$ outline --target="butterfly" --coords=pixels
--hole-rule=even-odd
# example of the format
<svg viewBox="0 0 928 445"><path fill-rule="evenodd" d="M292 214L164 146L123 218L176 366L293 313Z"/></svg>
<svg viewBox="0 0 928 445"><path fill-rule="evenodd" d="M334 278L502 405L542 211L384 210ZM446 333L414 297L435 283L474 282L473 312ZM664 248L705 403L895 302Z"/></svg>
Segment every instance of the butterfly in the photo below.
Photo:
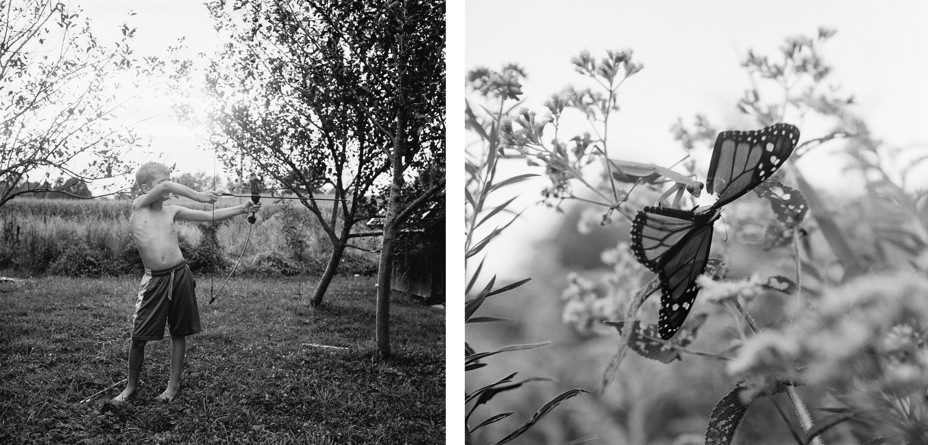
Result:
<svg viewBox="0 0 928 445"><path fill-rule="evenodd" d="M794 125L780 123L755 131L725 131L718 135L713 151L706 186L707 192L717 195L717 201L707 208L696 208L689 210L650 206L639 211L633 221L631 235L631 247L638 261L658 276L662 293L658 323L659 336L666 340L671 339L683 323L692 306L699 289L696 278L704 272L708 261L714 223L720 216L722 207L747 193L772 176L794 150L799 138L799 130Z"/></svg>

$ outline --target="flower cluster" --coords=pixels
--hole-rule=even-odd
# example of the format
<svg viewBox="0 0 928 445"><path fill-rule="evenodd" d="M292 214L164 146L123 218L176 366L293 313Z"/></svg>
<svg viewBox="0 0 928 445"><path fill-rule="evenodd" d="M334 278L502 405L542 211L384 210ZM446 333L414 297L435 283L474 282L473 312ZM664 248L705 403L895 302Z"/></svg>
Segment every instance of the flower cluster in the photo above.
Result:
<svg viewBox="0 0 928 445"><path fill-rule="evenodd" d="M572 326L579 332L585 334L609 334L615 331L601 322L624 319L628 303L637 291L644 286L645 270L635 259L627 243L618 243L616 248L603 251L602 260L614 270L597 283L573 273L569 274L567 287L561 295L565 303L562 314L562 321Z"/></svg>
<svg viewBox="0 0 928 445"><path fill-rule="evenodd" d="M476 91L486 96L493 94L499 95L504 100L509 99L518 100L522 92L521 80L525 78L525 71L517 65L512 64L508 64L500 71L495 71L484 68L478 68L468 73L467 79L470 86Z"/></svg>
<svg viewBox="0 0 928 445"><path fill-rule="evenodd" d="M905 400L925 402L928 389L928 330L928 277L912 272L888 272L858 278L839 287L828 290L816 304L816 310L811 312L806 304L797 303L790 309L796 322L784 325L781 329L764 332L745 342L737 358L728 365L728 372L753 379L766 377L768 382L785 379L831 389L857 406L863 405L878 416L887 415L875 407L886 406L888 400ZM919 421L928 421L928 412L923 412Z"/></svg>
<svg viewBox="0 0 928 445"><path fill-rule="evenodd" d="M597 292L597 286L591 281L571 272L568 276L568 285L562 294L562 299L566 302L563 309L562 318L563 322L572 326L579 332L586 334L596 332L603 313L610 313L617 310L611 299Z"/></svg>
<svg viewBox="0 0 928 445"><path fill-rule="evenodd" d="M767 291L761 286L766 283L756 274L746 279L733 281L715 281L709 274L704 274L697 278L697 282L701 288L699 298L704 301L720 304L727 300L738 298L739 296L749 301Z"/></svg>

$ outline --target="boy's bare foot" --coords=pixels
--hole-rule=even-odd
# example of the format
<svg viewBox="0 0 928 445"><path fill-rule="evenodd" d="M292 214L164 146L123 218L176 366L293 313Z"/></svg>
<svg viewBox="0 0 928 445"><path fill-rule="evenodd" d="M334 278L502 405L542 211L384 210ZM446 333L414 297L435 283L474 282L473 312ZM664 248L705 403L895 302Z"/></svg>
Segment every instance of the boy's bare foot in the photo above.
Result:
<svg viewBox="0 0 928 445"><path fill-rule="evenodd" d="M178 396L180 388L179 386L174 388L168 386L162 394L156 397L156 400L163 402L170 402L174 400Z"/></svg>
<svg viewBox="0 0 928 445"><path fill-rule="evenodd" d="M128 401L134 398L135 393L135 389L126 388L124 391L114 398L112 400L113 403L123 403Z"/></svg>

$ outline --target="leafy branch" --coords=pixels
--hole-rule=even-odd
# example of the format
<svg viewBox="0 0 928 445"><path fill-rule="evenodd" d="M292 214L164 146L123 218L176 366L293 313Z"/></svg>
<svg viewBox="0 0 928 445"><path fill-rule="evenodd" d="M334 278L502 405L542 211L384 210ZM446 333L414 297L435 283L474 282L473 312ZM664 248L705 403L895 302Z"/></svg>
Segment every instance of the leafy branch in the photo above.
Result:
<svg viewBox="0 0 928 445"><path fill-rule="evenodd" d="M507 100L516 99L521 93L520 78L523 74L517 66L507 66L500 73L482 69L470 73L468 79L471 89L487 99L494 98L498 100L495 113L485 109L479 116L467 102L465 113L466 126L480 138L483 150L475 157L468 156L466 160L465 217L465 258L469 259L479 254L518 219L522 212L512 212L510 208L517 196L510 197L500 204L491 204L492 198L515 185L538 175L524 174L498 180L498 167L504 151L500 144L500 128L509 112L505 107ZM466 416L466 443L472 444L474 432L512 416L512 411L492 415L471 428L469 421L478 408L500 394L519 389L526 383L549 380L545 378L531 378L515 381L516 371L465 395L465 405L471 404ZM465 323L496 322L503 319L490 316L478 317L474 316L488 298L518 288L530 280L525 279L497 288L495 274L480 292L465 301ZM561 393L542 405L532 417L494 443L498 445L510 442L528 431L561 403L587 391L575 388ZM483 360L495 355L537 348L546 344L509 345L490 351L479 352L465 342L465 372L471 372L485 367ZM470 296L483 271L486 253L474 271L468 268L469 279L464 293ZM485 235L478 234L478 230L491 223L496 216L507 216L504 224L495 226Z"/></svg>

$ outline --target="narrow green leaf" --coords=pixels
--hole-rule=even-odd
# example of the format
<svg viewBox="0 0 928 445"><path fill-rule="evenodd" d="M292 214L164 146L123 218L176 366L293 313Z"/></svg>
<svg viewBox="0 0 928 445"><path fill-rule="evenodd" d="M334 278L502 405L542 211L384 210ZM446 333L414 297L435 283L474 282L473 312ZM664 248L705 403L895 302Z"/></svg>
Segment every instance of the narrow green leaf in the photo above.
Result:
<svg viewBox="0 0 928 445"><path fill-rule="evenodd" d="M486 363L476 362L475 363L469 364L465 366L465 371L470 371L478 369L486 366Z"/></svg>
<svg viewBox="0 0 928 445"><path fill-rule="evenodd" d="M550 342L540 342L542 343L509 345L494 351L483 352L470 355L465 357L465 364L471 363L480 359L501 353L532 349L547 345Z"/></svg>
<svg viewBox="0 0 928 445"><path fill-rule="evenodd" d="M506 229L520 217L523 212L524 214L525 209L524 209L517 214L505 225L501 228L500 229L501 231Z"/></svg>
<svg viewBox="0 0 928 445"><path fill-rule="evenodd" d="M465 322L470 319L470 318L483 303L488 294L492 287L495 282L496 276L494 275L489 282L485 288L473 299L469 300L465 302Z"/></svg>
<svg viewBox="0 0 928 445"><path fill-rule="evenodd" d="M481 323L492 322L511 321L507 318L487 316L485 317L474 317L469 320L468 323Z"/></svg>
<svg viewBox="0 0 928 445"><path fill-rule="evenodd" d="M523 384L535 381L549 381L552 379L540 378L530 378L511 384L504 384L508 382L499 382L489 387L482 388L479 392L471 394L471 397L464 403L468 403L476 397L476 401L466 416L466 420L468 420L471 414L475 411L478 406L485 404L497 395L501 393L513 390L520 388Z"/></svg>
<svg viewBox="0 0 928 445"><path fill-rule="evenodd" d="M484 128L480 123L476 116L473 112L468 103L465 102L466 108L465 107L466 119L468 123L470 123L472 129L477 132L480 137L485 140L490 140L489 136Z"/></svg>
<svg viewBox="0 0 928 445"><path fill-rule="evenodd" d="M476 271L475 272L468 284L465 291L465 295L469 294L475 283L482 269L485 259L485 257L479 264Z"/></svg>
<svg viewBox="0 0 928 445"><path fill-rule="evenodd" d="M481 240L473 247L466 253L465 258L469 258L475 255L485 248L491 240L497 236L502 232L502 228L495 228L491 233Z"/></svg>
<svg viewBox="0 0 928 445"><path fill-rule="evenodd" d="M491 123L490 129L489 138L487 139L489 143L488 158L488 163L491 167L491 170L495 170L497 158L499 141L498 136L498 121Z"/></svg>
<svg viewBox="0 0 928 445"><path fill-rule="evenodd" d="M532 278L527 278L522 280L521 280L502 287L498 289L492 291L488 293L487 297L502 293L516 288L530 281Z"/></svg>
<svg viewBox="0 0 928 445"><path fill-rule="evenodd" d="M503 412L505 413L498 414L491 417L482 422L470 430L472 433L478 429L491 424L497 422L506 418L513 414L513 412Z"/></svg>
<svg viewBox="0 0 928 445"><path fill-rule="evenodd" d="M540 175L531 173L533 174L523 174L512 177L493 185L489 188L487 192L492 192L503 187L509 186Z"/></svg>
<svg viewBox="0 0 928 445"><path fill-rule="evenodd" d="M490 384L480 388L470 393L465 395L465 404L466 404L478 397L487 390L496 386L511 382L513 378L517 375L517 372L514 372Z"/></svg>
<svg viewBox="0 0 928 445"><path fill-rule="evenodd" d="M476 207L476 203L471 194L466 188L465 191L465 198L469 205L476 211L478 210Z"/></svg>
<svg viewBox="0 0 928 445"><path fill-rule="evenodd" d="M474 226L474 229L478 227L498 213L506 209L506 207L519 197L515 196L504 203L494 208L487 214L481 218L479 222Z"/></svg>
<svg viewBox="0 0 928 445"><path fill-rule="evenodd" d="M470 178L479 178L479 167L470 160L465 160L465 172L468 174Z"/></svg>
<svg viewBox="0 0 928 445"><path fill-rule="evenodd" d="M495 444L497 445L501 445L513 440L528 430L552 410L562 402L583 393L587 393L589 392L578 388L574 388L566 391L557 396L543 406L534 414L532 418L518 429L514 431Z"/></svg>
<svg viewBox="0 0 928 445"><path fill-rule="evenodd" d="M465 258L469 258L478 253L493 239L501 233L506 229L519 218L524 211L524 210L517 214L504 226L495 228L492 232L483 239L479 241L477 245L473 247L466 253Z"/></svg>

